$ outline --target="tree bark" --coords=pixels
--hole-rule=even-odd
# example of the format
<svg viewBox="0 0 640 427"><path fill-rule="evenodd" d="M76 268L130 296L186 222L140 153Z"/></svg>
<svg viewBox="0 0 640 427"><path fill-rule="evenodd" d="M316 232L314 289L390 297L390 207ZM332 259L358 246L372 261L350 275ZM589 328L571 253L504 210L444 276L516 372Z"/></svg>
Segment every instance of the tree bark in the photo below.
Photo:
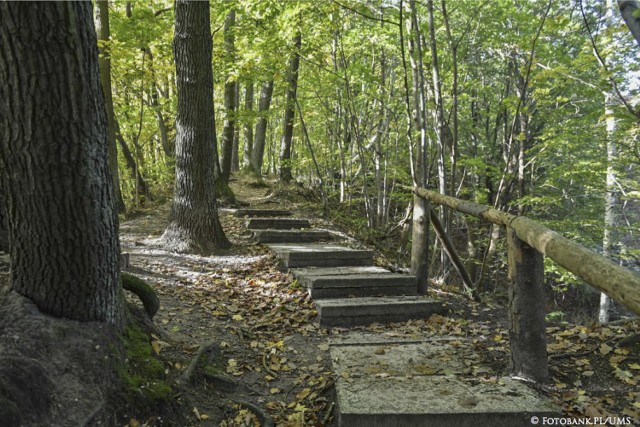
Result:
<svg viewBox="0 0 640 427"><path fill-rule="evenodd" d="M110 51L106 44L110 41L110 28L108 0L98 0L96 9L97 21L97 30L99 42L99 62L100 80L104 96L107 119L107 139L110 171L113 178L114 198L115 208L118 213L125 213L125 206L120 187L117 146L115 132L115 119L112 95L111 74Z"/></svg>
<svg viewBox="0 0 640 427"><path fill-rule="evenodd" d="M100 321L120 326L124 324L124 307L119 274L119 243L117 233L117 218L113 204L113 183L108 164L107 119L99 74L97 42L90 2L50 2L36 3L2 2L0 8L0 182L4 182L11 246L11 285L14 290L32 300L43 313L83 321Z"/></svg>
<svg viewBox="0 0 640 427"><path fill-rule="evenodd" d="M176 124L176 177L175 192L168 225L162 238L171 249L181 252L211 253L216 249L230 246L219 222L218 215L213 171L214 163L213 83L212 70L212 45L209 12L209 2L196 2L184 0L177 0L175 8L175 34L173 43L176 67L176 76L178 104Z"/></svg>
<svg viewBox="0 0 640 427"><path fill-rule="evenodd" d="M280 165L279 178L281 182L287 183L292 180L291 163L291 147L293 135L296 96L298 80L300 57L301 39L301 35L299 31L295 36L293 41L294 49L293 55L290 61L287 80L288 84L286 97L283 134L281 142L279 159Z"/></svg>
<svg viewBox="0 0 640 427"><path fill-rule="evenodd" d="M261 95L259 102L258 113L258 118L256 124L255 136L251 161L251 166L255 174L259 177L261 177L264 154L266 143L266 135L268 120L268 114L273 94L274 80L270 80L262 84Z"/></svg>
<svg viewBox="0 0 640 427"><path fill-rule="evenodd" d="M9 240L8 221L4 198L3 199L2 193L5 191L0 184L0 251L9 252Z"/></svg>

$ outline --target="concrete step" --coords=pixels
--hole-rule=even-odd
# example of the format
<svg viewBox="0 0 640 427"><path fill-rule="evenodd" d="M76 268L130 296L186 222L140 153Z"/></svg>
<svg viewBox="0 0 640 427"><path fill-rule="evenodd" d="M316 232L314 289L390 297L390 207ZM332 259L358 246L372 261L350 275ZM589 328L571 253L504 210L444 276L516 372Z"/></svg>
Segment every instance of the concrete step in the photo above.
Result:
<svg viewBox="0 0 640 427"><path fill-rule="evenodd" d="M384 297L339 298L331 299L318 299L316 304L320 326L329 327L348 327L360 325L366 325L377 322L382 323L399 322L414 319L425 319L436 313L443 314L446 310L441 302L420 296L388 296Z"/></svg>
<svg viewBox="0 0 640 427"><path fill-rule="evenodd" d="M235 217L280 217L291 216L292 214L289 210L273 209L247 208L240 208L235 210Z"/></svg>
<svg viewBox="0 0 640 427"><path fill-rule="evenodd" d="M288 268L319 267L360 266L371 266L373 263L373 252L366 250L358 250L334 244L311 243L305 244L283 244L269 244L268 246L280 259L283 267Z"/></svg>
<svg viewBox="0 0 640 427"><path fill-rule="evenodd" d="M252 218L246 221L246 227L253 230L262 229L295 229L310 228L310 223L308 219L294 218L287 218L276 217L272 218Z"/></svg>
<svg viewBox="0 0 640 427"><path fill-rule="evenodd" d="M379 334L339 343L331 342L330 351L336 385L338 425L342 427L425 427L429 426L450 427L492 426L501 427L529 427L542 422L543 417L560 417L560 410L546 397L542 396L523 382L506 377L492 379L486 374L494 370L489 366L483 366L478 357L474 357L474 346L460 338L416 341L404 341ZM470 366L468 360L474 360Z"/></svg>
<svg viewBox="0 0 640 427"><path fill-rule="evenodd" d="M348 267L339 267L336 268L299 269L292 271L300 284L308 289L310 295L312 299L331 298L336 298L354 296L362 297L367 296L390 295L417 295L417 282L415 276L394 273L375 267L359 267L365 271L357 272L357 267L351 268L351 273L344 270ZM366 271L367 268L380 269L376 271Z"/></svg>
<svg viewBox="0 0 640 427"><path fill-rule="evenodd" d="M330 239L331 235L327 230L284 230L266 229L268 230L252 230L252 240L258 243L306 243L317 242Z"/></svg>

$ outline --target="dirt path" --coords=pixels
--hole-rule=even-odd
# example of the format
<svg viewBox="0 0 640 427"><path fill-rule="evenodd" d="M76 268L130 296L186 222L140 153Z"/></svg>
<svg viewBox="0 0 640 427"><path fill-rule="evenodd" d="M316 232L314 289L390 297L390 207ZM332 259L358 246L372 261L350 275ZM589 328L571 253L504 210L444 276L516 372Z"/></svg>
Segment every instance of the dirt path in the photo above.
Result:
<svg viewBox="0 0 640 427"><path fill-rule="evenodd" d="M246 402L268 414L277 425L331 425L330 416L331 400L332 382L326 337L327 331L319 329L314 320L316 313L311 302L289 274L278 271L275 258L264 248L250 243L242 220L234 217L229 210L221 209L220 217L225 231L234 246L227 252L209 257L177 254L165 251L157 242L166 225L168 205L120 224L122 250L130 253L131 265L130 272L149 282L158 292L161 308L153 321L159 332L154 345L165 362L169 380L182 394L175 399L175 411L184 415L189 425L213 426L250 425ZM183 375L200 347L208 343L214 344L208 357L224 365L218 377L206 379L196 375L193 384L185 384ZM132 425L156 422L156 414L123 414L122 419ZM252 204L274 205L261 195L265 190L242 194Z"/></svg>

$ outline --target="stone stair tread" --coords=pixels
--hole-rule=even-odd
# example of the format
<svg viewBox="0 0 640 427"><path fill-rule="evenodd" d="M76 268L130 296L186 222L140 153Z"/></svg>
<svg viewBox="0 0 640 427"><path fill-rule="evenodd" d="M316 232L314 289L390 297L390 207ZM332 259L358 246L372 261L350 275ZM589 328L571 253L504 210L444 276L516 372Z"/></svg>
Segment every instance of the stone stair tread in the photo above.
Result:
<svg viewBox="0 0 640 427"><path fill-rule="evenodd" d="M320 276L333 276L344 275L363 274L386 273L390 273L390 271L384 268L376 266L346 266L344 267L319 267L299 268L291 269L292 274L296 277L305 276L305 277Z"/></svg>
<svg viewBox="0 0 640 427"><path fill-rule="evenodd" d="M363 250L353 249L340 245L328 243L308 243L304 244L284 243L266 245L281 259L283 267L290 268L319 267L352 266L369 266L373 264L373 252L368 250Z"/></svg>
<svg viewBox="0 0 640 427"><path fill-rule="evenodd" d="M299 218L277 217L271 218L251 218L246 221L246 228L255 230L258 229L302 229L311 227L310 221L307 219Z"/></svg>
<svg viewBox="0 0 640 427"><path fill-rule="evenodd" d="M345 327L375 323L385 323L427 318L436 313L442 314L447 311L441 302L421 296L369 296L354 298L339 298L319 299L315 301L320 325L328 327L339 326Z"/></svg>
<svg viewBox="0 0 640 427"><path fill-rule="evenodd" d="M326 230L293 230L271 229L260 229L256 230L250 230L252 233L252 239L259 243L294 243L315 242L329 239L332 235Z"/></svg>
<svg viewBox="0 0 640 427"><path fill-rule="evenodd" d="M461 358L450 357L462 350L455 344L462 339L437 339L407 342L386 340L381 336L376 339L366 337L340 343L331 342L330 351L336 385L338 425L351 427L388 426L424 427L435 425L444 427L489 426L507 427L516 426L532 426L531 417L559 416L559 408L522 382L505 377L493 382L474 380L473 374L464 374L466 366Z"/></svg>
<svg viewBox="0 0 640 427"><path fill-rule="evenodd" d="M249 208L240 208L235 210L235 216L238 217L283 217L292 215L291 211L287 210L277 209L271 209Z"/></svg>
<svg viewBox="0 0 640 427"><path fill-rule="evenodd" d="M389 287L405 285L416 285L416 277L412 276L388 272L390 273L371 273L367 274L337 275L315 276L298 276L298 281L306 287L323 288L365 287L363 286L382 287Z"/></svg>

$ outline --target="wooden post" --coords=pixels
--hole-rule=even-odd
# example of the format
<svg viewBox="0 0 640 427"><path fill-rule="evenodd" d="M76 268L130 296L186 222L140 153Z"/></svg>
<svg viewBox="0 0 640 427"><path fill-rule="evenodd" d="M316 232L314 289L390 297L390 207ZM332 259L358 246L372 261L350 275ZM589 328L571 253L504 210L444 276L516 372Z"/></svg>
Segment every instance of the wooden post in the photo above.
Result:
<svg viewBox="0 0 640 427"><path fill-rule="evenodd" d="M423 295L427 293L428 285L428 267L429 219L430 203L426 200L418 195L414 195L413 219L412 236L411 263L411 273L417 277L417 293Z"/></svg>
<svg viewBox="0 0 640 427"><path fill-rule="evenodd" d="M549 380L545 324L545 308L543 287L544 279L544 272L543 255L518 238L514 229L507 227L509 294L509 332L511 351L511 371L514 376L522 377L542 384Z"/></svg>

